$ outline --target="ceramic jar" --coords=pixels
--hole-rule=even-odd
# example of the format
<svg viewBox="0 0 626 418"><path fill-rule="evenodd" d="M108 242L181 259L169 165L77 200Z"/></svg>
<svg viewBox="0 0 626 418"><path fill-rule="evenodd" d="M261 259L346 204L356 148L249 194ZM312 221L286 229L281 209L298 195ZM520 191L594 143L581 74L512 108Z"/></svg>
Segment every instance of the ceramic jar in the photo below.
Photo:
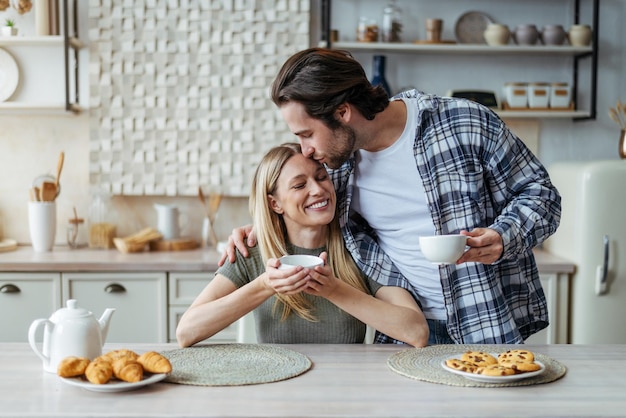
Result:
<svg viewBox="0 0 626 418"><path fill-rule="evenodd" d="M510 36L510 32L509 28L505 25L496 23L490 23L484 31L483 36L487 44L491 46L506 45L509 43Z"/></svg>
<svg viewBox="0 0 626 418"><path fill-rule="evenodd" d="M550 91L550 108L557 108L564 109L570 107L571 97L571 88L568 83L562 82L556 82L551 84Z"/></svg>
<svg viewBox="0 0 626 418"><path fill-rule="evenodd" d="M545 25L542 30L541 35L542 42L546 45L562 45L564 42L567 35L562 25Z"/></svg>
<svg viewBox="0 0 626 418"><path fill-rule="evenodd" d="M550 87L548 83L538 82L534 83L530 83L528 86L528 104L530 108L548 108L549 103L550 91Z"/></svg>
<svg viewBox="0 0 626 418"><path fill-rule="evenodd" d="M522 24L518 25L513 33L513 38L517 44L522 45L535 45L539 37L539 32L534 24Z"/></svg>
<svg viewBox="0 0 626 418"><path fill-rule="evenodd" d="M521 82L509 82L505 84L505 93L507 104L509 108L526 108L528 105L528 84Z"/></svg>
<svg viewBox="0 0 626 418"><path fill-rule="evenodd" d="M580 47L587 46L591 43L592 31L589 25L577 24L570 27L568 35L569 41L572 46L576 46Z"/></svg>

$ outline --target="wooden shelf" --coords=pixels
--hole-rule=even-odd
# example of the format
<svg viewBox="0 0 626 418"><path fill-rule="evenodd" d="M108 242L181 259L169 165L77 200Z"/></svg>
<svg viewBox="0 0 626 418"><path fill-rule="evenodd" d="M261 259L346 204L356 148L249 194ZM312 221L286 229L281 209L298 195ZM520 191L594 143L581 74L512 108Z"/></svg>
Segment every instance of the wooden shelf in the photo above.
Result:
<svg viewBox="0 0 626 418"><path fill-rule="evenodd" d="M547 46L543 45L527 46L510 45L504 46L492 46L480 44L451 44L447 43L435 44L401 43L361 42L333 42L331 48L336 49L389 52L416 53L449 54L476 54L476 53L488 55L492 54L505 55L553 55L578 56L592 54L592 47L575 47L567 45L559 46Z"/></svg>
<svg viewBox="0 0 626 418"><path fill-rule="evenodd" d="M551 110L547 111L519 110L494 110L501 118L513 118L517 119L538 118L546 119L553 118L551 119L564 118L586 118L590 117L590 112L582 110Z"/></svg>
<svg viewBox="0 0 626 418"><path fill-rule="evenodd" d="M40 114L44 113L55 114L61 114L72 115L80 113L82 110L79 106L73 105L69 112L66 110L66 106L64 102L54 103L45 103L23 102L0 102L0 114L24 114L30 112Z"/></svg>
<svg viewBox="0 0 626 418"><path fill-rule="evenodd" d="M64 44L64 38L61 36L16 36L10 37L4 36L0 36L0 47L5 46L9 46L13 45L18 46L40 46L42 45L47 46L57 46L62 47Z"/></svg>

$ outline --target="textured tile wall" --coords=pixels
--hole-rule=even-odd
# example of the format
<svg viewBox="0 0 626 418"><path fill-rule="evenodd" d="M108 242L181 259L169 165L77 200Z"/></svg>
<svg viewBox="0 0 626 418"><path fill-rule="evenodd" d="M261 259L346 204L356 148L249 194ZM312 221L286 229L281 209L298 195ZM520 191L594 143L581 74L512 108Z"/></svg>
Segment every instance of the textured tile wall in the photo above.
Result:
<svg viewBox="0 0 626 418"><path fill-rule="evenodd" d="M89 0L90 88L90 184L117 195L161 195L176 196L195 195L200 185L207 191L216 191L233 196L247 196L255 167L263 153L272 146L293 138L269 97L269 87L281 65L293 53L309 46L309 0Z"/></svg>

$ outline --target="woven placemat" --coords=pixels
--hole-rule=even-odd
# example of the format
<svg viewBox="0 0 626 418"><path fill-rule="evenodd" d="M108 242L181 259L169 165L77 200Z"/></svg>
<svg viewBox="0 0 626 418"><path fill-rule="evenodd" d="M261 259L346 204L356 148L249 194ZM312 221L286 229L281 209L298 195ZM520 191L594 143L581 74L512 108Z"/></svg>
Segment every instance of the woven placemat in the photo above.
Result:
<svg viewBox="0 0 626 418"><path fill-rule="evenodd" d="M496 353L506 351L502 346L490 345L436 345L423 348L411 348L395 353L388 358L387 364L392 371L409 378L435 383L454 386L477 387L495 387L524 386L550 383L564 376L567 370L565 366L552 358L533 351L536 359L545 365L545 371L539 375L516 381L501 383L486 383L470 380L445 370L441 365L442 361L452 356L459 355L469 350Z"/></svg>
<svg viewBox="0 0 626 418"><path fill-rule="evenodd" d="M299 375L310 369L312 365L311 361L303 354L277 346L262 344L211 344L161 352L172 363L172 372L165 380L166 382L190 385L205 386L226 386L249 385L274 382L291 378Z"/></svg>

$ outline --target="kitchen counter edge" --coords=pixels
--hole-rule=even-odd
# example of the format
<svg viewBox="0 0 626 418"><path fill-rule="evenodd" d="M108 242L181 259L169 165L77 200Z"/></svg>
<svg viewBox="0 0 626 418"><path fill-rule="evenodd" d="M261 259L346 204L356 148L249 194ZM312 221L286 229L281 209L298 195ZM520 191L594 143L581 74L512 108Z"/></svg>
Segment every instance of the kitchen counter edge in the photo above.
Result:
<svg viewBox="0 0 626 418"><path fill-rule="evenodd" d="M35 253L31 246L20 246L16 251L0 253L0 272L46 272L53 271L57 272L82 271L131 271L135 272L150 271L167 271L196 272L213 271L218 268L218 263L221 253L214 248L202 248L185 251L142 252L136 253L122 253L115 249L108 250L100 249L80 249L74 250L67 247L54 247L52 252ZM544 274L555 273L562 273L569 274L574 272L575 266L573 262L554 255L540 249L534 250L539 272Z"/></svg>

